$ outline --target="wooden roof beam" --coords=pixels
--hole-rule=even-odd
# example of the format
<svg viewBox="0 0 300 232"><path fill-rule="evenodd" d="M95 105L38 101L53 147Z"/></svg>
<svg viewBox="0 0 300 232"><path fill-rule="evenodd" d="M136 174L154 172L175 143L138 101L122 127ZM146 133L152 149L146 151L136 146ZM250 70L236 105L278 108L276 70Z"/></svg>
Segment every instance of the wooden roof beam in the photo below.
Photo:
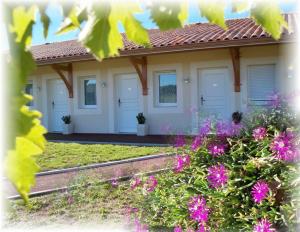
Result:
<svg viewBox="0 0 300 232"><path fill-rule="evenodd" d="M240 55L239 48L237 47L231 47L233 48L229 48L232 62L233 66L234 76L234 91L236 92L240 92L240 88L241 84L240 79Z"/></svg>
<svg viewBox="0 0 300 232"><path fill-rule="evenodd" d="M69 94L69 98L73 98L73 72L72 63L70 63L66 65L54 64L53 63L52 67L64 82L67 88ZM66 72L65 74L62 72Z"/></svg>
<svg viewBox="0 0 300 232"><path fill-rule="evenodd" d="M144 56L140 58L133 57L129 57L129 59L131 63L134 67L139 77L142 87L143 94L144 96L148 95L147 77L147 58Z"/></svg>

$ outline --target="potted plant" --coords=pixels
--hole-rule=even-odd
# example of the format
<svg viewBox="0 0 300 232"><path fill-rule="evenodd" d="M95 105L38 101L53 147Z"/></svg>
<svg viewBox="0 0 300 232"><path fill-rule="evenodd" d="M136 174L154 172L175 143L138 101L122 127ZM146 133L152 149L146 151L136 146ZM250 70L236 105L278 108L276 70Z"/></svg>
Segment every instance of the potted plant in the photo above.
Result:
<svg viewBox="0 0 300 232"><path fill-rule="evenodd" d="M67 116L63 116L62 119L63 123L64 121L63 126L63 134L72 134L73 132L73 125L71 120L71 116L69 115L65 115Z"/></svg>
<svg viewBox="0 0 300 232"><path fill-rule="evenodd" d="M138 122L137 127L137 136L143 136L147 135L148 131L148 125L146 123L146 119L144 115L142 114L144 113L139 113L136 117Z"/></svg>

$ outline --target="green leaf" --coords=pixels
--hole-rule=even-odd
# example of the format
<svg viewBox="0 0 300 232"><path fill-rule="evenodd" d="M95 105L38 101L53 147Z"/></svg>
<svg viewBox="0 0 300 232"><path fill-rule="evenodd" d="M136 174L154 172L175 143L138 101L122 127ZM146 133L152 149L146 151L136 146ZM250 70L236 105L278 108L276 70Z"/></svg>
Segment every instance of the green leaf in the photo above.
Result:
<svg viewBox="0 0 300 232"><path fill-rule="evenodd" d="M5 169L7 176L12 182L22 197L27 203L28 199L28 194L31 188L35 183L35 173L39 170L38 166L35 161L34 156L41 154L45 148L46 141L44 137L46 130L43 126L40 125L40 121L38 118L42 116L39 112L35 111L30 111L27 106L22 106L21 111L23 122L26 127L30 126L29 132L25 135L16 137L15 149L9 151L5 161Z"/></svg>
<svg viewBox="0 0 300 232"><path fill-rule="evenodd" d="M111 17L112 17L114 21L121 21L125 29L126 35L128 39L137 44L139 44L145 46L149 46L150 43L147 30L142 26L141 22L136 19L133 14L142 12L137 2L131 1L129 2L120 2L122 3L112 5Z"/></svg>
<svg viewBox="0 0 300 232"><path fill-rule="evenodd" d="M35 174L38 169L34 156L42 153L45 147L45 141L44 134L46 131L44 127L40 125L40 120L41 114L37 111L32 111L25 105L28 101L32 100L32 96L23 93L27 78L34 70L36 66L32 55L26 48L30 45L32 34L32 27L35 22L35 18L36 6L30 6L27 11L23 6L13 8L7 7L7 20L6 24L9 30L10 58L7 62L7 73L9 77L8 93L8 107L9 122L8 126L9 130L8 139L8 151L5 160L5 172L8 178L13 184L24 200L28 203L28 194L35 181ZM47 34L49 24L47 23L47 19L44 18L45 33Z"/></svg>
<svg viewBox="0 0 300 232"><path fill-rule="evenodd" d="M34 6L30 7L26 12L26 9L22 6L14 8L12 14L12 25L10 25L10 32L16 34L16 42L20 42L25 44L26 46L30 44L31 43L32 33L32 27L35 22L35 17L36 7Z"/></svg>
<svg viewBox="0 0 300 232"><path fill-rule="evenodd" d="M74 6L70 11L68 17L66 17L64 21L56 33L57 34L62 34L67 33L74 30L81 29L81 23L87 18L86 13L86 9L82 7L76 6Z"/></svg>
<svg viewBox="0 0 300 232"><path fill-rule="evenodd" d="M201 16L206 17L209 21L210 22L216 24L224 29L227 29L227 25L225 23L225 16L224 14L225 4L223 1L211 0L210 1L204 0L199 0L199 7L201 15Z"/></svg>
<svg viewBox="0 0 300 232"><path fill-rule="evenodd" d="M240 13L245 11L249 9L250 3L248 0L235 0L233 1L232 2L232 11L235 12Z"/></svg>
<svg viewBox="0 0 300 232"><path fill-rule="evenodd" d="M278 1L269 1L257 0L254 6L251 10L251 17L255 20L257 24L262 25L266 32L268 32L273 38L277 40L280 39L282 28L288 28L287 22L284 19L281 13L279 6Z"/></svg>
<svg viewBox="0 0 300 232"><path fill-rule="evenodd" d="M101 60L108 57L119 55L119 50L123 48L123 38L119 31L118 24L120 21L124 26L128 39L138 44L149 46L149 41L148 34L146 30L139 21L134 18L133 14L140 11L138 5L133 2L129 3L119 3L120 4L105 2L101 2L88 8L88 20L84 28L80 34L80 41L85 45L88 50L92 52L97 59Z"/></svg>
<svg viewBox="0 0 300 232"><path fill-rule="evenodd" d="M160 30L167 30L176 28L181 27L183 27L186 20L187 20L188 14L188 6L187 1L181 1L177 0L175 1L154 1L149 4L148 4L147 8L150 9L151 18L158 26Z"/></svg>
<svg viewBox="0 0 300 232"><path fill-rule="evenodd" d="M23 137L16 137L16 149L9 151L5 161L5 169L7 176L12 182L24 200L28 203L28 193L30 189L35 183L35 174L39 169L32 156L42 153L42 150L28 139Z"/></svg>
<svg viewBox="0 0 300 232"><path fill-rule="evenodd" d="M92 52L95 57L99 60L101 60L108 57L115 56L119 54L118 50L122 48L123 44L122 37L118 30L117 21L110 15L111 11L111 5L107 2L100 2L89 9L88 16L89 17L86 26L80 34L80 39L88 51Z"/></svg>
<svg viewBox="0 0 300 232"><path fill-rule="evenodd" d="M50 20L49 16L45 13L45 8L41 8L40 11L41 17L41 21L43 25L43 28L44 38L47 38L48 34L49 24L50 26Z"/></svg>

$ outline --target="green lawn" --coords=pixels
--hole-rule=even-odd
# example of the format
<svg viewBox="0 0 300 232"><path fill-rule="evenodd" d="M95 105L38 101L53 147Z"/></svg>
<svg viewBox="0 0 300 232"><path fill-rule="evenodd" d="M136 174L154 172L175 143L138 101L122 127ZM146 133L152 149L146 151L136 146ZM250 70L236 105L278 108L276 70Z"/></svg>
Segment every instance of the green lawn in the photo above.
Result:
<svg viewBox="0 0 300 232"><path fill-rule="evenodd" d="M86 144L70 143L58 143L48 142L46 146L46 150L44 154L38 156L37 161L42 171L54 169L58 169L79 166L90 164L110 161L143 156L153 154L172 152L175 150L171 147L139 147L135 146L115 145L94 144L90 145Z"/></svg>
<svg viewBox="0 0 300 232"><path fill-rule="evenodd" d="M122 182L118 188L111 187L111 183L101 184L97 178L97 181L91 179L94 177L78 176L76 180L71 184L76 184L79 186L62 193L55 193L39 197L31 198L27 207L22 200L6 200L4 206L4 226L9 228L22 227L44 227L58 225L64 226L69 225L83 225L91 223L98 225L105 224L107 221L118 224L125 224L126 207L131 206L138 206L141 195L136 192L130 190L129 182ZM94 183L86 187L85 183Z"/></svg>

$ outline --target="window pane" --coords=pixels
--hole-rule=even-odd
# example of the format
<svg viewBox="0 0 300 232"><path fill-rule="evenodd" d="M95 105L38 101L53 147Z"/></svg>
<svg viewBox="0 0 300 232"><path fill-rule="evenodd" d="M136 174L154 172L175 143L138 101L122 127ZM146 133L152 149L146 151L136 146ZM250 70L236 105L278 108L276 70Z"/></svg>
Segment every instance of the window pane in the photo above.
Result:
<svg viewBox="0 0 300 232"><path fill-rule="evenodd" d="M25 93L31 95L32 97L33 93L33 84L32 83L28 83L27 85L26 83L25 92ZM33 102L31 101L27 103L27 106L33 106Z"/></svg>
<svg viewBox="0 0 300 232"><path fill-rule="evenodd" d="M174 73L161 73L163 74L159 74L159 103L177 103L177 93L176 78L176 74Z"/></svg>
<svg viewBox="0 0 300 232"><path fill-rule="evenodd" d="M96 105L96 80L84 80L84 93L85 101L85 105Z"/></svg>

